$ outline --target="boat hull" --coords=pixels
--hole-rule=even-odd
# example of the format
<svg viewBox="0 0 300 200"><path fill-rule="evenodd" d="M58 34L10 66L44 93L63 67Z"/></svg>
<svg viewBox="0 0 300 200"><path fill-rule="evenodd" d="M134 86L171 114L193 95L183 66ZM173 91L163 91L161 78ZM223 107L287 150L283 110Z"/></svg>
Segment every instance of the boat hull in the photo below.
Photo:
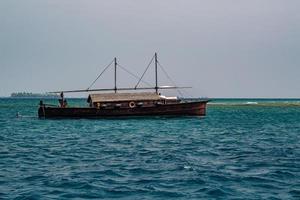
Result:
<svg viewBox="0 0 300 200"><path fill-rule="evenodd" d="M170 104L154 105L156 106L146 107L123 108L105 109L101 108L101 109L89 107L69 107L65 108L57 107L48 107L44 105L41 105L38 111L39 118L95 118L118 117L143 116L182 116L186 115L195 116L206 116L206 105L208 101L204 100L206 101L189 102Z"/></svg>

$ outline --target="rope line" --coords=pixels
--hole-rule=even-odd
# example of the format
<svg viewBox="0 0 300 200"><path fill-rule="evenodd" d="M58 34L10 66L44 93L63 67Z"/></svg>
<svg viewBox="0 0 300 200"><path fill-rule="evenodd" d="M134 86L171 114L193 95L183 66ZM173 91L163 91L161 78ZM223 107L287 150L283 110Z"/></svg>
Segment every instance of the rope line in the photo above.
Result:
<svg viewBox="0 0 300 200"><path fill-rule="evenodd" d="M133 73L129 71L129 70L122 66L118 64L117 65L126 72L134 77L139 80L141 78L139 77ZM151 86L151 84L145 81L142 80L140 81L148 85L149 86Z"/></svg>
<svg viewBox="0 0 300 200"><path fill-rule="evenodd" d="M135 90L136 89L144 76L148 69L152 63L154 59L155 56L154 55L146 68L138 82L135 86Z"/></svg>
<svg viewBox="0 0 300 200"><path fill-rule="evenodd" d="M100 77L111 65L114 61L114 58L104 69L92 83L87 89L88 90L91 88Z"/></svg>
<svg viewBox="0 0 300 200"><path fill-rule="evenodd" d="M159 61L157 62L160 67L161 68L163 72L172 84L176 87L178 85L174 82L176 81L173 81L173 80L168 74L164 68L160 63ZM182 96L184 96L184 94L178 89L175 90Z"/></svg>

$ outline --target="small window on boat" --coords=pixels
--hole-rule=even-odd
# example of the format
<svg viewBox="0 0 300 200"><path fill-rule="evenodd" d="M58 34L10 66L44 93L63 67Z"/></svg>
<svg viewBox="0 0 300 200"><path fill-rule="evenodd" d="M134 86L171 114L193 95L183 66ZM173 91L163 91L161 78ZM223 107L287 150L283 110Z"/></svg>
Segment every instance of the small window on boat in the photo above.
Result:
<svg viewBox="0 0 300 200"><path fill-rule="evenodd" d="M115 104L115 107L120 108L122 105L123 104Z"/></svg>
<svg viewBox="0 0 300 200"><path fill-rule="evenodd" d="M139 102L138 101L137 106L143 106L145 104L143 102Z"/></svg>

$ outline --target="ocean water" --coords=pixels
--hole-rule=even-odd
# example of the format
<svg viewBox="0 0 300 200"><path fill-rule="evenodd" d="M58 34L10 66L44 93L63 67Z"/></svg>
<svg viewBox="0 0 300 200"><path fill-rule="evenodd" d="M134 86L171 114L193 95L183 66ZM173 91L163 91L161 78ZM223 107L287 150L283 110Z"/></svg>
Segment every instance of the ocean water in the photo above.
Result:
<svg viewBox="0 0 300 200"><path fill-rule="evenodd" d="M38 99L0 99L0 199L300 199L300 99L218 99L209 103L206 117L186 117L166 118L160 117L120 119L86 120L41 120L37 118ZM85 105L84 99L72 99L68 104ZM19 118L15 117L19 111Z"/></svg>

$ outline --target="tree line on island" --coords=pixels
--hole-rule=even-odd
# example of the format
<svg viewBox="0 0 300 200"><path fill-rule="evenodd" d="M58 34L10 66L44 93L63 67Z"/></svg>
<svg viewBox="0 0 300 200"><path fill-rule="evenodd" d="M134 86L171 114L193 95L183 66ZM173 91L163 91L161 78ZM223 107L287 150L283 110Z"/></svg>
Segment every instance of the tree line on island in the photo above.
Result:
<svg viewBox="0 0 300 200"><path fill-rule="evenodd" d="M9 97L21 97L36 98L42 97L45 98L57 98L60 96L56 94L43 93L39 93L25 92L14 92L16 93L11 93L11 96Z"/></svg>

